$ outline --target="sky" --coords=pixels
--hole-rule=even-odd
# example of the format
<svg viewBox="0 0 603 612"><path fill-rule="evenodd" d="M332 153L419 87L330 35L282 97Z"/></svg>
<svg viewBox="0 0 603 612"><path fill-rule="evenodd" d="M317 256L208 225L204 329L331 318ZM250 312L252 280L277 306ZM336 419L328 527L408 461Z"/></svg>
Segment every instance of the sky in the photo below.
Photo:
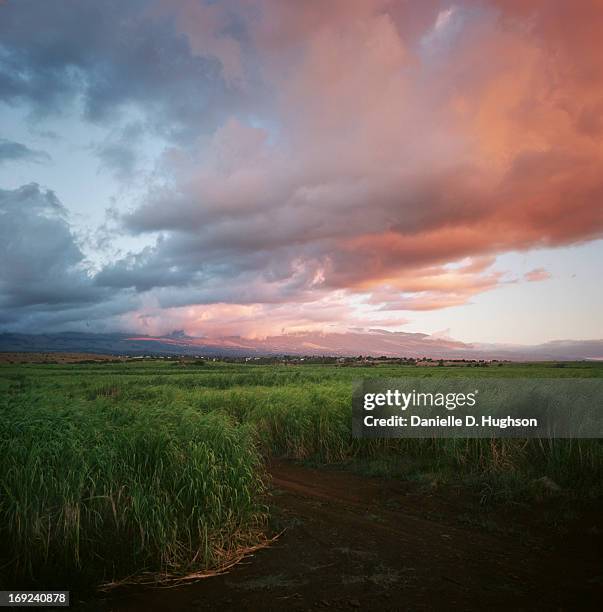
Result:
<svg viewBox="0 0 603 612"><path fill-rule="evenodd" d="M0 3L0 331L39 333L70 331L123 331L160 336L176 329L200 337L242 336L253 338L307 331L339 332L375 329L424 333L476 343L536 344L559 339L602 339L603 185L603 5L599 0L485 0L412 2L403 0L140 0L95 2L90 0L5 0Z"/></svg>

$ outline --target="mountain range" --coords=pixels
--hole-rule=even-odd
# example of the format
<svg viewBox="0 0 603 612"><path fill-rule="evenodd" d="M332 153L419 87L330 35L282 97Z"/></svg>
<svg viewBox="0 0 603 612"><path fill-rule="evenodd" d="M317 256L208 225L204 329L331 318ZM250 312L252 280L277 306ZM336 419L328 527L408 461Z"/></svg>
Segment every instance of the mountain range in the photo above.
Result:
<svg viewBox="0 0 603 612"><path fill-rule="evenodd" d="M190 337L181 330L159 337L124 333L93 333L71 332L44 334L0 333L0 352L77 352L124 355L189 355L214 356L305 355L354 356L358 355L398 357L462 359L553 360L603 360L603 340L560 340L537 345L473 344L421 333L394 332L375 329L342 333L303 332L270 336L263 338L246 338L235 336L216 338Z"/></svg>

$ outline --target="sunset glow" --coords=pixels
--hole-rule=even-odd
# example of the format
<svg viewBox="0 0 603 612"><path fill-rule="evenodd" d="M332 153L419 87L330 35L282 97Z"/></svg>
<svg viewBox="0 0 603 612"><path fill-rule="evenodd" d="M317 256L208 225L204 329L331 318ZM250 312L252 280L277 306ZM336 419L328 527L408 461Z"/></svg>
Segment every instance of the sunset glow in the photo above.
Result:
<svg viewBox="0 0 603 612"><path fill-rule="evenodd" d="M603 231L603 8L599 1L511 0L401 2L382 0L212 2L147 0L135 2L70 3L4 2L0 6L0 331L125 331L158 336L178 329L198 337L242 336L252 338L309 331L344 333L361 329L437 333L470 342L536 343L559 339L589 340L601 338Z"/></svg>

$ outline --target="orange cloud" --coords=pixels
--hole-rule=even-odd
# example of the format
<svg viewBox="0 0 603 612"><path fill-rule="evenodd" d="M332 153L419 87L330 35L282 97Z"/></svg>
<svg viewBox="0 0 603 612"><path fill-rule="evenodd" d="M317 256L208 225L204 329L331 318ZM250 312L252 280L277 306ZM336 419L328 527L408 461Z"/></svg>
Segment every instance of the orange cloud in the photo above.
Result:
<svg viewBox="0 0 603 612"><path fill-rule="evenodd" d="M126 219L134 231L172 231L160 247L153 265L189 270L192 285L199 269L209 269L226 284L235 272L304 319L296 308L322 300L332 292L344 292L348 300L359 299L379 310L428 310L464 304L480 292L492 290L503 282L501 273L487 272L498 254L581 243L603 236L603 63L599 45L603 37L603 10L599 2L523 1L393 3L377 0L292 3L266 0L256 4L254 16L244 11L256 76L270 96L251 121L234 116L201 141L198 154L176 162L177 190L170 203L153 197ZM214 42L210 44L229 70L242 69L241 54ZM206 31L192 20L182 28L193 41ZM545 273L532 270L525 278L540 281Z"/></svg>

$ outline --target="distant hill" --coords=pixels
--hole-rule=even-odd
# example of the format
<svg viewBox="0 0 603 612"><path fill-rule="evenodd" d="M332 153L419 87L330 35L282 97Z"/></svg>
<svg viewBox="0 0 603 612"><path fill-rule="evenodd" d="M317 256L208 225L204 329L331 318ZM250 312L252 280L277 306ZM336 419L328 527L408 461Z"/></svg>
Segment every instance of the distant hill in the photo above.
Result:
<svg viewBox="0 0 603 612"><path fill-rule="evenodd" d="M70 332L42 334L0 333L0 352L56 352L128 355L192 355L215 356L272 355L328 355L337 356L360 355L403 357L530 360L560 360L603 359L603 340L573 341L556 341L534 346L522 346L495 344L470 344L420 333L390 332L383 330L372 330L364 332L332 333L308 332L271 336L261 339L252 339L240 337L202 338L187 336L182 330L160 337L156 337L123 333L92 333Z"/></svg>

